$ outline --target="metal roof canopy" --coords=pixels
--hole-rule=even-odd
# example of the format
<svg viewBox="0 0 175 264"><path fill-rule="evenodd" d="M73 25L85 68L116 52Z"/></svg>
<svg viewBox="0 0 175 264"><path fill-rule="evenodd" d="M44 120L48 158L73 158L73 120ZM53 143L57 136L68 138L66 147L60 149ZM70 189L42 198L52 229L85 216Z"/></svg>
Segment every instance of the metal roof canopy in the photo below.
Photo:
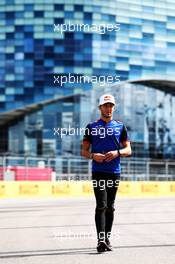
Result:
<svg viewBox="0 0 175 264"><path fill-rule="evenodd" d="M14 110L8 112L0 113L0 126L7 125L11 122L18 118L25 116L25 115L36 111L42 109L43 106L56 102L63 100L65 101L70 100L76 97L85 96L86 96L86 93L77 93L79 94L74 94L66 96L59 96L55 98L47 100L33 104L25 106L23 107L25 108L21 108ZM149 79L142 80L131 80L125 81L119 84L131 83L132 84L140 84L148 87L157 89L173 95L174 97L175 95L175 81Z"/></svg>
<svg viewBox="0 0 175 264"><path fill-rule="evenodd" d="M175 81L162 80L158 80L157 78L157 80L153 79L148 80L144 79L146 80L139 80L129 81L129 83L138 84L140 84L148 87L157 89L173 95L174 97L175 93Z"/></svg>
<svg viewBox="0 0 175 264"><path fill-rule="evenodd" d="M65 96L59 96L55 98L47 100L33 104L25 106L23 107L25 108L21 108L14 110L2 113L0 113L0 126L8 125L11 122L17 119L18 118L24 117L27 114L29 114L42 109L42 107L50 104L64 100L65 102L68 101L72 100L77 97L84 96L87 94L83 93L78 93L80 94L76 94Z"/></svg>

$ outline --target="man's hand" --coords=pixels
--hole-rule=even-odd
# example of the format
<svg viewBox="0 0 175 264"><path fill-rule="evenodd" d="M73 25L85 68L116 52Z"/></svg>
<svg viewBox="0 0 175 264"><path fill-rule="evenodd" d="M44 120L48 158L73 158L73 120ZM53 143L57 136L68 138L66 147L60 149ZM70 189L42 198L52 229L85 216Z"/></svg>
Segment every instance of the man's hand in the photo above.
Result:
<svg viewBox="0 0 175 264"><path fill-rule="evenodd" d="M113 151L110 151L105 154L105 158L104 161L109 162L119 156L119 154L117 150Z"/></svg>
<svg viewBox="0 0 175 264"><path fill-rule="evenodd" d="M93 153L93 160L95 160L97 162L102 163L104 160L105 159L105 155L100 153Z"/></svg>

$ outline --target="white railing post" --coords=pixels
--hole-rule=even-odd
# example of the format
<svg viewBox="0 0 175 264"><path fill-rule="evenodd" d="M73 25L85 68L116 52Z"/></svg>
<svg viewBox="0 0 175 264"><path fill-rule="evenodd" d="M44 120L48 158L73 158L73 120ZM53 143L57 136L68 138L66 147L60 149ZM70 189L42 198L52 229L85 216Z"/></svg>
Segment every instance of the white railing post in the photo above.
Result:
<svg viewBox="0 0 175 264"><path fill-rule="evenodd" d="M149 180L150 172L150 162L148 160L146 163L146 180L148 181Z"/></svg>

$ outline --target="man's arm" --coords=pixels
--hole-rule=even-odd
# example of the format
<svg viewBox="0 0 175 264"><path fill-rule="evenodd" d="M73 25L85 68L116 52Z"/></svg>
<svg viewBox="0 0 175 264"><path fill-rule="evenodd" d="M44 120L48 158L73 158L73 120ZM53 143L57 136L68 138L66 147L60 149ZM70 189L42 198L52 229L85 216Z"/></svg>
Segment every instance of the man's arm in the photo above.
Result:
<svg viewBox="0 0 175 264"><path fill-rule="evenodd" d="M132 155L132 153L130 141L126 141L122 142L122 144L123 147L120 151L120 156L123 157L127 157Z"/></svg>
<svg viewBox="0 0 175 264"><path fill-rule="evenodd" d="M90 147L91 143L87 141L83 140L82 142L81 149L81 155L84 157L88 158L92 158L93 155L92 154L90 151Z"/></svg>
<svg viewBox="0 0 175 264"><path fill-rule="evenodd" d="M95 161L100 163L104 161L105 155L100 153L91 153L90 151L90 147L91 143L85 140L83 140L81 147L81 154L82 156L90 159L94 159Z"/></svg>
<svg viewBox="0 0 175 264"><path fill-rule="evenodd" d="M112 151L110 151L106 153L104 161L105 160L107 162L109 162L115 158L117 158L119 156L119 152L120 152L120 157L124 157L131 156L132 153L130 141L126 140L127 141L123 141L122 144L123 148L121 150L120 149L118 153L118 150Z"/></svg>

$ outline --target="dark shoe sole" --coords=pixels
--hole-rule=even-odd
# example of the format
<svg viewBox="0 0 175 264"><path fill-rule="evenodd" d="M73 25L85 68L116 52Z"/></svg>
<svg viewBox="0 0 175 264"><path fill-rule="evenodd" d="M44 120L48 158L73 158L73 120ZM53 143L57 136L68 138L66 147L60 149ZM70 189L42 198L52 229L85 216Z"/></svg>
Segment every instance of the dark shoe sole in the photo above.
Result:
<svg viewBox="0 0 175 264"><path fill-rule="evenodd" d="M97 251L98 253L102 253L105 252L106 248L107 250L107 246L105 242L100 242L98 246L97 247Z"/></svg>
<svg viewBox="0 0 175 264"><path fill-rule="evenodd" d="M112 246L109 241L105 241L106 245L106 250L108 251L112 251L113 250Z"/></svg>
<svg viewBox="0 0 175 264"><path fill-rule="evenodd" d="M113 248L107 245L106 246L106 250L109 251L113 251Z"/></svg>

